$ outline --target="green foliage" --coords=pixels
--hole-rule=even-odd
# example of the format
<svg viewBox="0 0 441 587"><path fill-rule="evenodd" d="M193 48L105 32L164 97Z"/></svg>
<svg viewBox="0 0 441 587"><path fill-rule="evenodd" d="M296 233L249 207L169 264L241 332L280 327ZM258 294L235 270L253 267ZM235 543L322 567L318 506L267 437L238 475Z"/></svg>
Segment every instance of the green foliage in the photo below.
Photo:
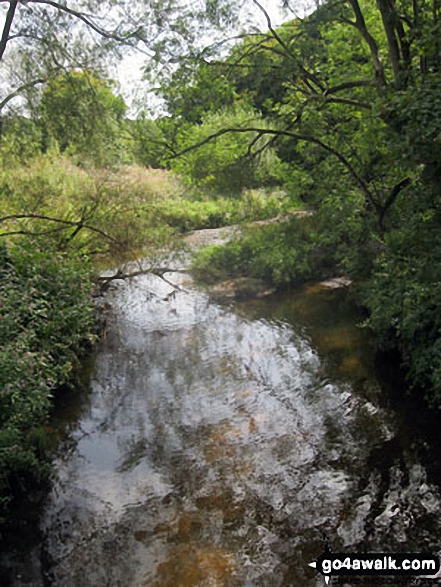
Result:
<svg viewBox="0 0 441 587"><path fill-rule="evenodd" d="M42 140L42 135L41 131L33 121L27 118L20 116L11 116L4 118L1 122L0 149L0 157L10 165L13 163L24 162L34 157L41 152Z"/></svg>
<svg viewBox="0 0 441 587"><path fill-rule="evenodd" d="M131 151L135 162L146 167L160 168L162 160L166 151L165 140L164 134L156 122L148 119L143 113L134 120L126 120L127 129L132 141Z"/></svg>
<svg viewBox="0 0 441 587"><path fill-rule="evenodd" d="M122 98L113 94L107 82L88 72L71 72L49 81L43 95L40 106L41 118L48 146L52 138L57 142L61 152L75 156L79 161L87 161L100 166L112 165L124 159L126 149L123 122L126 106Z"/></svg>
<svg viewBox="0 0 441 587"><path fill-rule="evenodd" d="M439 182L441 175L441 131L440 127L441 109L441 80L439 74L426 76L420 84L409 89L396 92L391 96L386 113L389 123L395 134L396 145L395 149L409 165L420 164L425 165L424 176L432 182Z"/></svg>
<svg viewBox="0 0 441 587"><path fill-rule="evenodd" d="M0 190L5 196L0 207L0 235L16 236L41 234L60 250L74 250L123 260L165 243L173 233L203 228L216 227L251 220L269 218L281 213L288 207L292 208L283 191L245 190L239 196L210 198L201 190L190 192L175 174L162 170L147 169L137 165L123 166L117 171L103 170L91 168L85 169L74 164L71 159L61 156L40 156L26 165L7 168L0 175ZM13 217L2 222L1 217ZM25 218L13 218L22 214Z"/></svg>
<svg viewBox="0 0 441 587"><path fill-rule="evenodd" d="M247 125L229 118L231 112L258 112L256 126L289 131L270 143L278 159L272 166L269 176L281 182L288 196L304 201L315 211L313 217L249 232L240 240L200 253L194 269L200 278L210 280L242 275L262 278L276 284L345 272L367 284L362 297L371 313L370 325L382 341L398 345L414 386L431 390L436 398L441 398L439 283L439 247L441 183L441 81L440 7L419 2L407 3L370 2L326 3L304 20L295 20L267 34L250 36L234 47L228 56L188 75L190 88L210 72L217 71L219 80L227 81L235 97L233 106L226 99L224 114L219 103L213 103L211 113L196 111L196 125L181 128L178 134L179 148L186 148L227 127ZM238 184L259 181L244 155L259 152L264 138L253 144L253 135L233 138L228 134L185 154L186 159L174 165L194 183L230 191L232 177ZM179 84L167 99L189 105L189 92Z"/></svg>
<svg viewBox="0 0 441 587"><path fill-rule="evenodd" d="M156 222L176 228L183 232L207 228L215 228L233 224L255 220L261 220L272 218L285 211L288 207L293 208L292 203L288 202L284 192L257 190L244 190L239 197L219 197L215 199L191 200L187 199L175 200L170 200L155 205Z"/></svg>
<svg viewBox="0 0 441 587"><path fill-rule="evenodd" d="M219 198L212 201L203 194L189 194L176 176L163 170L150 170L134 165L123 167L116 171L77 167L68 157L46 155L30 160L26 166L14 165L4 167L0 176L1 205L0 210L0 371L0 520L5 517L11 504L25 494L32 497L47 477L44 428L56 389L70 381L84 344L94 340L91 330L94 324L91 300L91 268L84 253L110 254L111 258L138 255L148 247L162 245L173 232L197 228L218 226L247 219L265 218L282 212L287 204L283 193L267 193L262 190L245 192L238 198ZM30 217L4 219L13 215ZM57 219L53 223L44 217Z"/></svg>
<svg viewBox="0 0 441 587"><path fill-rule="evenodd" d="M439 211L439 195L436 187L430 190L424 185L414 187L407 199L400 202L397 214L400 220L399 228L387 233L383 251L376 260L371 278L362 289L362 297L371 314L367 323L376 333L382 345L386 347L398 347L404 360L410 383L416 389L425 391L428 400L440 402L441 396L441 303L441 262L441 217Z"/></svg>
<svg viewBox="0 0 441 587"><path fill-rule="evenodd" d="M0 234L35 235L42 234L61 250L77 250L87 254L94 253L116 257L134 253L155 243L160 244L166 235L154 220L154 202L177 198L183 194L183 186L172 174L159 170L147 170L135 165L122 167L118 172L92 168L85 169L74 164L70 158L58 156L43 156L35 159L26 166L7 169L0 175L0 192L8 196L3 199L0 209L3 217L16 215L25 217L5 221L0 224ZM158 226L158 230L151 231L152 226ZM46 221L43 216L55 219ZM41 218L32 218L36 214Z"/></svg>
<svg viewBox="0 0 441 587"><path fill-rule="evenodd" d="M228 194L240 191L244 188L276 183L280 170L280 162L272 149L268 148L259 157L248 157L248 147L253 140L257 149L269 139L258 137L256 132L249 132L228 132L208 142L178 158L171 161L172 168L176 171L189 179L192 185L198 186ZM238 106L230 110L205 116L201 125L195 125L187 126L179 132L177 139L178 149L182 151L204 141L209 137L220 131L227 129L238 130L244 128L256 126L260 128L265 127L265 121L250 108Z"/></svg>
<svg viewBox="0 0 441 587"><path fill-rule="evenodd" d="M233 105L233 101L236 96L235 91L225 75L224 76L214 64L203 63L196 67L190 63L186 62L177 69L170 78L163 81L159 91L161 97L166 101L168 110L176 123L180 124L184 121L191 124L200 124L207 113L213 114Z"/></svg>
<svg viewBox="0 0 441 587"><path fill-rule="evenodd" d="M313 277L328 276L334 265L333 251L317 242L317 222L312 217L292 218L289 222L260 227L253 227L240 238L222 246L207 247L196 256L193 271L198 279L208 282L244 275L265 280L277 286L303 281Z"/></svg>
<svg viewBox="0 0 441 587"><path fill-rule="evenodd" d="M42 247L40 243L34 241L21 246L7 247L0 244L0 472L0 521L10 502L26 493L33 494L45 476L45 467L40 460L42 445L38 440L41 427L46 422L51 404L52 395L57 388L69 382L85 343L93 342L94 315L91 300L90 266L84 258L69 256Z"/></svg>

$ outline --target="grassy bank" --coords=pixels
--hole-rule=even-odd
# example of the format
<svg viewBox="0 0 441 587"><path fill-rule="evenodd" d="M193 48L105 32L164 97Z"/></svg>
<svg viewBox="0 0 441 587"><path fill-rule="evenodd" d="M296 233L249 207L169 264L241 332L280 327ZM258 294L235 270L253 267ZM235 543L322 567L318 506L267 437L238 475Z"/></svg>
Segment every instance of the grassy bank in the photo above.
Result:
<svg viewBox="0 0 441 587"><path fill-rule="evenodd" d="M222 246L213 246L199 252L194 262L194 273L199 280L209 283L245 276L261 279L279 288L289 284L347 274L357 285L353 290L358 303L364 307L367 317L364 324L373 330L379 350L399 352L410 390L425 397L429 404L437 406L441 400L441 359L440 262L439 214L423 214L418 210L409 212L408 208L414 206L423 188L416 185L414 197L400 203L403 210L394 228L383 235L379 235L374 222L364 213L342 214L342 208L320 207L311 217L295 218L285 223L261 227L254 227L237 240ZM429 188L425 187L424 195L430 194Z"/></svg>
<svg viewBox="0 0 441 587"><path fill-rule="evenodd" d="M7 196L1 204L0 234L28 233L48 235L59 249L74 248L93 255L109 256L113 258L162 246L171 235L200 228L212 228L245 221L269 218L285 211L290 205L282 191L247 190L229 197L215 197L200 190L187 188L175 174L162 170L154 170L135 165L124 166L117 170L81 168L66 157L45 155L36 158L27 164L5 169L0 175L0 192Z"/></svg>
<svg viewBox="0 0 441 587"><path fill-rule="evenodd" d="M327 277L334 272L338 262L333 249L320 242L317 217L302 216L266 226L252 226L245 230L241 238L222 245L213 245L202 250L196 255L193 267L194 274L201 282L210 283L245 276L263 280L276 287L281 287L288 284L302 282L307 280Z"/></svg>

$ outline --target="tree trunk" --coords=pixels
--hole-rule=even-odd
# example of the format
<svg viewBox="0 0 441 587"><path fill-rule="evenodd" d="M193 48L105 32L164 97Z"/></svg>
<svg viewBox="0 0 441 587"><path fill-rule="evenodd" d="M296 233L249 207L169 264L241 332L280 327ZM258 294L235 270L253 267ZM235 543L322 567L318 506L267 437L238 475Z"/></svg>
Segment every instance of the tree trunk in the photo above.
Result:
<svg viewBox="0 0 441 587"><path fill-rule="evenodd" d="M400 50L397 38L395 24L398 17L396 13L395 8L391 0L377 0L377 4L382 17L383 24L387 39L389 52L389 57L396 82L401 72L401 59Z"/></svg>
<svg viewBox="0 0 441 587"><path fill-rule="evenodd" d="M383 65L380 58L378 44L367 28L365 20L359 4L358 0L348 0L351 6L355 17L355 23L352 23L357 29L368 45L370 50L371 56L375 71L377 92L380 93L385 89L387 84Z"/></svg>

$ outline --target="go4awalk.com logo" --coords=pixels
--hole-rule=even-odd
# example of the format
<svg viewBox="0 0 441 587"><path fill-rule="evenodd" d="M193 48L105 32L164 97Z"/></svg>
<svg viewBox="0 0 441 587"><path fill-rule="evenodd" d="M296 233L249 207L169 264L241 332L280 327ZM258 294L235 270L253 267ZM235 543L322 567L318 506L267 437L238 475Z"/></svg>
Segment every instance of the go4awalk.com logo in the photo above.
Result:
<svg viewBox="0 0 441 587"><path fill-rule="evenodd" d="M324 576L326 584L330 583L330 578L334 576L368 576L372 577L401 576L413 577L418 576L433 577L439 573L441 567L439 557L432 554L388 553L371 553L367 554L343 553L332 553L326 550L316 561L308 564Z"/></svg>

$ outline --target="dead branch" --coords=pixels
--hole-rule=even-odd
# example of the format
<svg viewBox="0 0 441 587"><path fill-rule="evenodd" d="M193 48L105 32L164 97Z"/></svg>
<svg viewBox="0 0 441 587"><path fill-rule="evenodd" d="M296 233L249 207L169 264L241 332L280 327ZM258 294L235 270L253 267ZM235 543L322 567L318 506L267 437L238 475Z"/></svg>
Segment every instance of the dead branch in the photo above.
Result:
<svg viewBox="0 0 441 587"><path fill-rule="evenodd" d="M58 223L63 225L72 227L73 226L79 229L83 228L94 232L115 243L120 244L118 240L106 233L102 230L93 226L84 223L83 220L76 221L72 221L38 214L31 213L27 214L16 214L5 216L0 218L0 224L12 220L16 220L33 219ZM4 236L9 233L0 233L0 237ZM30 231L28 234L33 235ZM27 234L25 230L23 234Z"/></svg>
<svg viewBox="0 0 441 587"><path fill-rule="evenodd" d="M18 4L18 0L13 0L9 2L9 6L4 25L2 36L0 40L0 61L1 61L5 52L7 44L9 40L9 35L17 6Z"/></svg>
<svg viewBox="0 0 441 587"><path fill-rule="evenodd" d="M96 280L100 285L100 293L102 294L106 292L113 281L119 280L123 280L123 281L131 279L144 275L154 275L158 277L173 288L176 291L180 291L185 293L189 293L188 291L177 284L175 284L165 277L165 273L186 273L186 270L174 269L167 267L152 267L130 272L125 272L123 268L119 267L113 275L107 276L98 276Z"/></svg>

